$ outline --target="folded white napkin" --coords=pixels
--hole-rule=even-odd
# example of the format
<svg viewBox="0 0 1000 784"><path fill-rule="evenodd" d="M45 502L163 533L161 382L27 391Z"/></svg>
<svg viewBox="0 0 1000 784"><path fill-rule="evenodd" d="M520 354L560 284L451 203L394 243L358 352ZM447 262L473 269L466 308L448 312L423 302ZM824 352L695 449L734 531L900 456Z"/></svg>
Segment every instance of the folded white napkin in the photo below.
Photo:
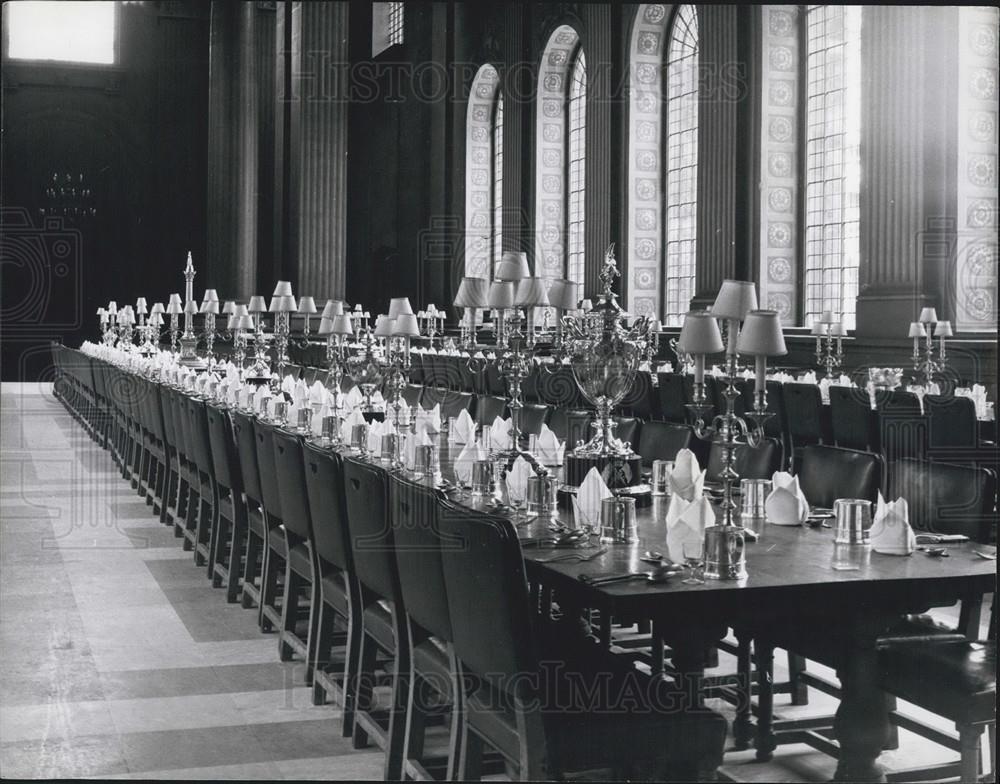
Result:
<svg viewBox="0 0 1000 784"><path fill-rule="evenodd" d="M741 377L745 380L753 379L756 377L754 371L747 368L740 373Z"/></svg>
<svg viewBox="0 0 1000 784"><path fill-rule="evenodd" d="M363 403L364 399L363 394L358 386L354 386L343 396L344 400L343 405L346 410L355 409Z"/></svg>
<svg viewBox="0 0 1000 784"><path fill-rule="evenodd" d="M507 473L506 481L510 502L521 501L526 499L527 484L528 480L534 473L530 463L521 456L518 456L514 461L512 467Z"/></svg>
<svg viewBox="0 0 1000 784"><path fill-rule="evenodd" d="M298 423L298 416L299 406L294 400L288 404L286 416L286 420L292 427L297 427Z"/></svg>
<svg viewBox="0 0 1000 784"><path fill-rule="evenodd" d="M683 448L676 454L674 468L668 476L668 482L672 495L679 496L688 501L693 501L702 497L705 475L705 471L701 469L696 457L690 449Z"/></svg>
<svg viewBox="0 0 1000 784"><path fill-rule="evenodd" d="M765 510L767 521L777 525L798 525L804 522L809 514L809 504L799 486L798 478L786 472L778 471L772 475L772 491L765 500Z"/></svg>
<svg viewBox="0 0 1000 784"><path fill-rule="evenodd" d="M289 374L282 379L280 389L284 392L291 394L293 393L295 386L295 379Z"/></svg>
<svg viewBox="0 0 1000 784"><path fill-rule="evenodd" d="M449 433L449 441L458 444L468 444L474 442L475 430L475 424L467 410L461 410L456 418L455 424Z"/></svg>
<svg viewBox="0 0 1000 784"><path fill-rule="evenodd" d="M693 501L688 501L675 494L671 499L666 518L666 542L671 560L677 563L682 563L684 558L683 545L686 541L704 541L704 532L706 527L715 525L715 513L708 499L702 496Z"/></svg>
<svg viewBox="0 0 1000 784"><path fill-rule="evenodd" d="M801 375L799 379L799 383L803 383L816 384L817 380L816 373L813 371L808 371Z"/></svg>
<svg viewBox="0 0 1000 784"><path fill-rule="evenodd" d="M441 419L440 408L440 404L436 404L433 409L428 410L418 407L416 414L416 426L418 430L423 429L425 432L433 434L440 432Z"/></svg>
<svg viewBox="0 0 1000 784"><path fill-rule="evenodd" d="M293 402L300 408L309 401L309 389L304 380L300 379L295 382L295 384L292 393Z"/></svg>
<svg viewBox="0 0 1000 784"><path fill-rule="evenodd" d="M486 358L482 351L477 351L472 355L474 359L475 358L482 359L486 359Z"/></svg>
<svg viewBox="0 0 1000 784"><path fill-rule="evenodd" d="M322 406L326 401L327 391L322 383L316 379L309 389L309 401L312 406Z"/></svg>
<svg viewBox="0 0 1000 784"><path fill-rule="evenodd" d="M600 527L601 502L612 495L597 467L592 467L581 484L573 501L574 517L576 527L591 526L595 531Z"/></svg>
<svg viewBox="0 0 1000 784"><path fill-rule="evenodd" d="M497 416L492 424L490 431L490 440L491 448L494 452L508 450L511 448L511 421L503 419L501 416Z"/></svg>
<svg viewBox="0 0 1000 784"><path fill-rule="evenodd" d="M909 555L914 552L916 545L916 537L908 521L908 505L906 500L901 497L895 501L887 503L879 492L875 516L870 531L870 540L872 548L875 552L891 555Z"/></svg>
<svg viewBox="0 0 1000 784"><path fill-rule="evenodd" d="M349 444L353 427L356 425L365 423L365 419L360 410L354 409L344 420L341 429L342 439Z"/></svg>
<svg viewBox="0 0 1000 784"><path fill-rule="evenodd" d="M254 393L253 398L253 407L255 412L259 410L262 401L270 397L270 391L267 384L260 384Z"/></svg>
<svg viewBox="0 0 1000 784"><path fill-rule="evenodd" d="M672 363L667 362L660 365L657 369L657 373L670 373L674 372L673 369Z"/></svg>
<svg viewBox="0 0 1000 784"><path fill-rule="evenodd" d="M385 405L385 400L382 394L378 389L372 394L372 405L373 409L378 410L384 409Z"/></svg>
<svg viewBox="0 0 1000 784"><path fill-rule="evenodd" d="M377 455L381 455L381 439L383 435L395 432L395 428L391 422L376 422L370 424L367 442L367 447L368 451Z"/></svg>
<svg viewBox="0 0 1000 784"><path fill-rule="evenodd" d="M565 445L560 443L556 435L547 425L543 423L537 442L538 459L544 465L551 466L562 465L564 459Z"/></svg>

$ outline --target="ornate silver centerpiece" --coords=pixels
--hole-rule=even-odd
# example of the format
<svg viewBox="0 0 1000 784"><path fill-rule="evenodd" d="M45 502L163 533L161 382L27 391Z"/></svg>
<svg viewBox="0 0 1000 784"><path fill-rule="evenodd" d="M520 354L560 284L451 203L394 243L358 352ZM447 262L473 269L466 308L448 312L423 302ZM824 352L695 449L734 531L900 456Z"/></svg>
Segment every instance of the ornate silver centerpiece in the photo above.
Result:
<svg viewBox="0 0 1000 784"><path fill-rule="evenodd" d="M648 355L650 340L650 322L644 317L637 318L630 328L626 326L623 312L612 289L614 280L621 275L616 265L613 243L608 249L600 276L603 286L599 301L589 312L563 318L565 352L568 358L576 381L583 395L598 410L594 436L586 443L576 448L575 454L599 457L630 457L634 455L630 445L617 439L614 434L616 424L612 417L613 410L622 400L630 389L640 362Z"/></svg>

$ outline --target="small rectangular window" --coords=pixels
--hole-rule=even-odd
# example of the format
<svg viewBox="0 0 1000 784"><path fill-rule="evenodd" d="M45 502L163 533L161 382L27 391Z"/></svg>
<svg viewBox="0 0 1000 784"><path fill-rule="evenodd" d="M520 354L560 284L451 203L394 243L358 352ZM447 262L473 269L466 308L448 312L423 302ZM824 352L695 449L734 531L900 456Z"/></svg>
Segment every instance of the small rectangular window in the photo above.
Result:
<svg viewBox="0 0 1000 784"><path fill-rule="evenodd" d="M376 57L391 46L403 43L404 23L404 2L373 2L372 7L372 56Z"/></svg>
<svg viewBox="0 0 1000 784"><path fill-rule="evenodd" d="M7 55L9 59L99 64L115 64L116 2L69 2L53 0L24 0L20 2L6 3L4 7L7 31Z"/></svg>

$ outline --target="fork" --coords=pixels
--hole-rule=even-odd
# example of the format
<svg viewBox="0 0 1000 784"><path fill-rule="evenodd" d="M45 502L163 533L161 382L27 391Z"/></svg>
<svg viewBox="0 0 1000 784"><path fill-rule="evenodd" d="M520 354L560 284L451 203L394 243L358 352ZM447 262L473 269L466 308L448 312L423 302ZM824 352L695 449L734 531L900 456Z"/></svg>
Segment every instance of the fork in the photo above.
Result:
<svg viewBox="0 0 1000 784"><path fill-rule="evenodd" d="M578 553L566 553L548 557L543 559L536 559L536 563L576 562L588 562L607 552L608 548L605 547L593 553L585 555Z"/></svg>

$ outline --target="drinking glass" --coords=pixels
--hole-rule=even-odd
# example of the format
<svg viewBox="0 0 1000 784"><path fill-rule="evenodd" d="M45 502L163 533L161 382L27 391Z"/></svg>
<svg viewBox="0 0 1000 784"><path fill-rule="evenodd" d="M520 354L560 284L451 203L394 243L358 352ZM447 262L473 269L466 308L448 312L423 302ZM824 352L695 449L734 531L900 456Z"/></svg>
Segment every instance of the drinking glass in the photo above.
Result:
<svg viewBox="0 0 1000 784"><path fill-rule="evenodd" d="M705 583L704 574L704 543L702 539L685 540L682 544L682 548L684 560L689 572L688 576L682 581L683 584L696 585L700 585Z"/></svg>
<svg viewBox="0 0 1000 784"><path fill-rule="evenodd" d="M653 461L651 475L651 485L652 495L657 496L669 495L669 485L668 478L674 467L674 461L660 460L658 459Z"/></svg>
<svg viewBox="0 0 1000 784"><path fill-rule="evenodd" d="M484 459L485 460L474 460L472 468L472 472L471 489L473 497L484 497L489 495L492 491L493 467L492 461Z"/></svg>
<svg viewBox="0 0 1000 784"><path fill-rule="evenodd" d="M514 483L507 482L507 489L508 501L515 511L515 519L519 521L523 519L523 513L526 500L526 487L517 488Z"/></svg>
<svg viewBox="0 0 1000 784"><path fill-rule="evenodd" d="M313 413L312 409L309 407L303 407L298 412L298 419L297 424L299 433L307 433L310 431Z"/></svg>

